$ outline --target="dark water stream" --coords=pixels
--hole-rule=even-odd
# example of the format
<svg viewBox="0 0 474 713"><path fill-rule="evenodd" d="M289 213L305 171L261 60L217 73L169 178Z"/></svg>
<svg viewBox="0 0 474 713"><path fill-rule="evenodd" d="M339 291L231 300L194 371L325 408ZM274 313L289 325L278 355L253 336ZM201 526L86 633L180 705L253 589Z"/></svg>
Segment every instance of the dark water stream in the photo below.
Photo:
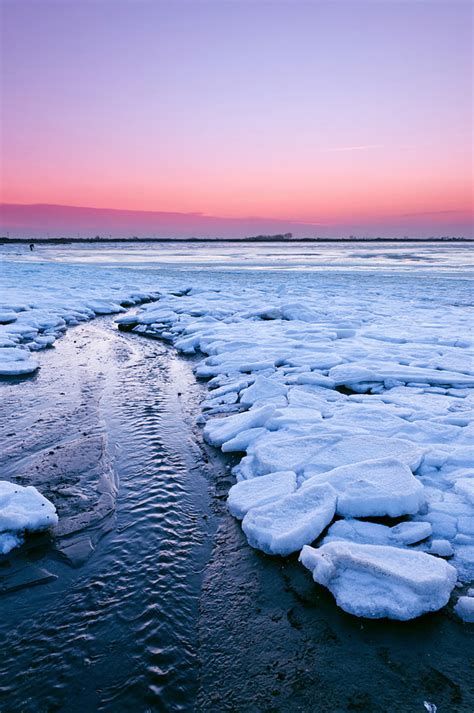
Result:
<svg viewBox="0 0 474 713"><path fill-rule="evenodd" d="M190 367L160 344L128 335L118 335L106 319L93 323L70 331L53 352L45 354L36 380L3 386L3 404L14 406L9 422L11 458L7 470L26 473L49 442L65 442L82 434L101 433L119 483L115 515L91 530L100 537L92 557L76 571L44 551L30 550L30 560L40 559L59 578L49 584L4 595L1 599L0 711L52 711L123 710L189 710L195 697L197 681L196 650L196 627L202 570L210 552L207 521L208 497L199 452L193 439L185 408L191 408L197 393ZM29 436L24 419L33 417L42 417L36 437Z"/></svg>

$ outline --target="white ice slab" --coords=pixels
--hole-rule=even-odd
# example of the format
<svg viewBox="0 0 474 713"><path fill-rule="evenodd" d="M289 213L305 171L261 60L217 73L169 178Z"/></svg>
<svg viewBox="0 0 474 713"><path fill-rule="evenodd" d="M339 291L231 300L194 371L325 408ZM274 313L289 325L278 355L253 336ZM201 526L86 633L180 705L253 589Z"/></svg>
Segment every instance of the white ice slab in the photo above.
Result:
<svg viewBox="0 0 474 713"><path fill-rule="evenodd" d="M429 551L431 555L432 554L437 555L441 557L451 557L454 552L452 545L448 540L440 539L433 539L430 545Z"/></svg>
<svg viewBox="0 0 474 713"><path fill-rule="evenodd" d="M288 390L286 386L275 381L262 376L258 376L252 384L240 392L240 403L247 406L250 406L257 402L270 399L279 396L285 396Z"/></svg>
<svg viewBox="0 0 474 713"><path fill-rule="evenodd" d="M17 320L17 315L16 313L12 311L8 311L0 310L0 324L9 324Z"/></svg>
<svg viewBox="0 0 474 713"><path fill-rule="evenodd" d="M401 523L391 528L385 525L368 521L353 519L337 520L330 528L324 540L324 544L333 541L347 540L353 542L363 544L376 544L402 547L422 541L431 535L432 531L430 523L409 521Z"/></svg>
<svg viewBox="0 0 474 713"><path fill-rule="evenodd" d="M20 535L16 534L8 533L0 533L0 555L5 555L15 548L19 546L23 543L23 539Z"/></svg>
<svg viewBox="0 0 474 713"><path fill-rule="evenodd" d="M249 510L243 521L242 526L250 545L269 554L287 555L300 549L305 544L315 540L334 517L336 502L336 493L330 485L316 485L304 491L300 490L282 499L264 506Z"/></svg>
<svg viewBox="0 0 474 713"><path fill-rule="evenodd" d="M474 623L474 597L470 596L460 596L454 608L454 610L459 617L464 621L470 623Z"/></svg>
<svg viewBox="0 0 474 713"><path fill-rule="evenodd" d="M474 471L470 477L466 477L460 478L456 480L454 485L454 489L457 493L461 495L473 505L474 505ZM474 518L474 511L473 516Z"/></svg>
<svg viewBox="0 0 474 713"><path fill-rule="evenodd" d="M23 533L45 530L57 524L58 519L54 505L42 495L38 491L35 487L31 486L24 487L7 481L0 481L0 533L3 537L2 546L4 553L13 542L11 538L17 538L19 544Z"/></svg>
<svg viewBox="0 0 474 713"><path fill-rule="evenodd" d="M7 347L0 350L0 376L21 376L33 373L39 368L38 362L32 358L30 352L25 349L14 347Z"/></svg>
<svg viewBox="0 0 474 713"><path fill-rule="evenodd" d="M361 461L313 476L303 484L303 488L311 487L314 483L329 483L338 493L337 513L344 517L379 517L384 516L395 517L417 513L424 502L423 486L413 475L408 466L395 458L389 457L382 459Z"/></svg>
<svg viewBox="0 0 474 713"><path fill-rule="evenodd" d="M220 446L227 441L234 439L239 435L241 431L263 426L268 419L274 412L274 406L262 406L242 413L236 414L220 419L215 419L208 421L204 429L204 437L208 443L214 446Z"/></svg>
<svg viewBox="0 0 474 713"><path fill-rule="evenodd" d="M314 580L329 589L335 597L337 604L347 612L359 617L407 620L441 608L447 603L456 582L456 569L443 560L421 552L386 546L341 542L328 543L317 549L305 545L300 556L300 561L312 572Z"/></svg>
<svg viewBox="0 0 474 713"><path fill-rule="evenodd" d="M291 471L281 471L249 480L242 481L233 485L229 491L227 503L229 510L233 516L239 519L243 518L251 508L258 507L283 498L296 490L296 474Z"/></svg>

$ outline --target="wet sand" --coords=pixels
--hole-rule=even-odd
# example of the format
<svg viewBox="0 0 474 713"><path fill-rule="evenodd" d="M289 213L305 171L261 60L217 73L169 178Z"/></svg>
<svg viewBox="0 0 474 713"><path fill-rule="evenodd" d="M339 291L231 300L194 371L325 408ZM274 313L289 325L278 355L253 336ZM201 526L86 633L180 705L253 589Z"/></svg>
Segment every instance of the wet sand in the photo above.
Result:
<svg viewBox="0 0 474 713"><path fill-rule="evenodd" d="M470 713L474 708L474 682L471 629L447 610L408 623L363 621L340 611L327 591L316 585L295 558L271 558L251 549L225 506L232 460L202 443L201 430L195 423L205 388L194 381L191 363L156 341L117 332L110 317L70 330L54 349L40 355L43 367L35 378L0 384L5 413L0 438L7 446L0 459L3 478L37 485L57 506L61 521L57 534L34 537L0 564L2 620L0 627L0 711L128 710L147 711L324 711L424 712L424 700L435 704L439 712Z"/></svg>

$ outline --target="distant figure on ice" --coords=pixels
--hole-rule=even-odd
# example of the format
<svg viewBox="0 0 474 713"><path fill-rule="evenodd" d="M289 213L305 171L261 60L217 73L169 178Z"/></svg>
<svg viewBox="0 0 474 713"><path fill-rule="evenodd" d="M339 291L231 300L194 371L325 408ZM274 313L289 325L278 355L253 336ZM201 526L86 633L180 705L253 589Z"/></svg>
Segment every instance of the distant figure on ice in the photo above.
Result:
<svg viewBox="0 0 474 713"><path fill-rule="evenodd" d="M30 243L29 246L30 251L33 251L35 246L34 247L34 243Z"/></svg>

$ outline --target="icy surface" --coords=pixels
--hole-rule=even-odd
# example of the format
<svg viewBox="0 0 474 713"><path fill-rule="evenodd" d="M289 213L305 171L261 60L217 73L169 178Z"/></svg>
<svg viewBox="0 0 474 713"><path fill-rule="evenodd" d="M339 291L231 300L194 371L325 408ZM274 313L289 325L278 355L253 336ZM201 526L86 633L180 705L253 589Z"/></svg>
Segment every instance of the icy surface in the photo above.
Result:
<svg viewBox="0 0 474 713"><path fill-rule="evenodd" d="M57 524L58 520L54 505L42 495L32 486L23 487L7 481L0 481L0 553L6 554L16 546L22 543L24 532L33 532L45 530Z"/></svg>
<svg viewBox="0 0 474 713"><path fill-rule="evenodd" d="M273 502L267 505L251 508L244 517L242 524L243 529L251 546L262 550L268 554L287 555L300 549L305 543L314 541L334 517L336 501L336 493L330 485L315 485L310 487L303 493L301 490Z"/></svg>
<svg viewBox="0 0 474 713"><path fill-rule="evenodd" d="M21 348L7 346L0 350L0 376L21 376L33 373L38 369L39 365L36 360L30 357L29 352Z"/></svg>
<svg viewBox="0 0 474 713"><path fill-rule="evenodd" d="M291 471L281 471L258 478L237 483L230 489L228 497L228 508L232 515L237 518L242 519L251 508L257 507L283 498L296 490L296 474Z"/></svg>
<svg viewBox="0 0 474 713"><path fill-rule="evenodd" d="M305 545L300 556L301 562L312 572L314 580L331 591L338 605L347 612L359 617L409 620L431 611L436 611L447 603L456 582L456 569L444 561L424 553L386 546L354 543L341 541L328 543L317 549Z"/></svg>
<svg viewBox="0 0 474 713"><path fill-rule="evenodd" d="M56 340L70 326L92 319L98 315L112 314L125 311L124 305L131 306L159 296L158 290L136 288L136 277L118 281L112 270L110 276L105 270L98 280L87 271L71 268L44 266L33 263L34 267L3 261L0 251L0 266L2 273L0 296L0 377L24 376L35 372L39 367L39 361L33 354L53 345Z"/></svg>
<svg viewBox="0 0 474 713"><path fill-rule="evenodd" d="M23 538L19 535L8 533L0 533L0 554L6 555L13 549L23 544Z"/></svg>
<svg viewBox="0 0 474 713"><path fill-rule="evenodd" d="M424 502L424 488L404 463L394 458L389 457L384 459L363 461L334 469L312 477L303 483L302 490L316 483L329 483L337 491L337 513L344 517L378 517L383 516L398 517L404 515L417 513Z"/></svg>
<svg viewBox="0 0 474 713"><path fill-rule="evenodd" d="M4 286L0 308L0 374L32 374L41 360L40 350L52 345L67 327L100 314L118 312L151 298L155 300L117 318L121 327L169 342L184 354L199 355L195 376L207 380L208 392L200 419L208 443L243 456L234 471L239 487L231 490L228 506L237 517L244 517L244 530L253 544L270 552L311 543L336 516L349 518L331 525L324 542L382 545L414 554L430 553L449 558L463 583L474 579L474 353L470 246L403 246L379 245L354 252L352 246L260 246L178 246L143 248L137 246L37 249L33 257L9 250L2 265ZM313 484L329 484L333 478L334 512L318 519L311 498ZM288 497L295 508L294 533L290 527ZM384 525L353 518L387 517ZM265 523L256 514L267 511ZM282 471L293 474L279 481Z"/></svg>
<svg viewBox="0 0 474 713"><path fill-rule="evenodd" d="M474 623L474 596L461 596L458 600L455 607L455 611L458 616L466 622Z"/></svg>
<svg viewBox="0 0 474 713"><path fill-rule="evenodd" d="M430 523L416 522L403 522L395 526L391 527L378 523L360 520L345 519L336 521L330 528L323 542L325 544L332 541L346 540L362 544L379 544L395 546L404 546L414 544L424 540L431 535L432 529Z"/></svg>
<svg viewBox="0 0 474 713"><path fill-rule="evenodd" d="M203 353L205 357L196 367L196 375L209 381L209 395L203 405L206 441L227 451L245 454L235 471L239 484L282 471L295 472L298 487L293 497L302 505L307 489L314 484L331 483L337 494L336 514L348 518L410 516L413 521L377 531L357 525L357 542L386 544L398 548L417 548L452 559L462 581L470 581L474 572L474 530L472 513L474 381L474 352L470 335L468 310L444 307L450 318L441 323L423 294L417 300L407 292L391 293L389 305L380 289L379 300L371 303L368 294L347 297L336 285L323 295L317 286L281 287L275 290L246 287L237 295L219 289L191 288L185 294L161 296L158 302L145 306L135 318L135 330L169 340L185 353ZM251 503L244 520L244 531L252 545L276 552L254 523ZM277 528L286 536L277 501L269 504L265 527L275 539Z"/></svg>

